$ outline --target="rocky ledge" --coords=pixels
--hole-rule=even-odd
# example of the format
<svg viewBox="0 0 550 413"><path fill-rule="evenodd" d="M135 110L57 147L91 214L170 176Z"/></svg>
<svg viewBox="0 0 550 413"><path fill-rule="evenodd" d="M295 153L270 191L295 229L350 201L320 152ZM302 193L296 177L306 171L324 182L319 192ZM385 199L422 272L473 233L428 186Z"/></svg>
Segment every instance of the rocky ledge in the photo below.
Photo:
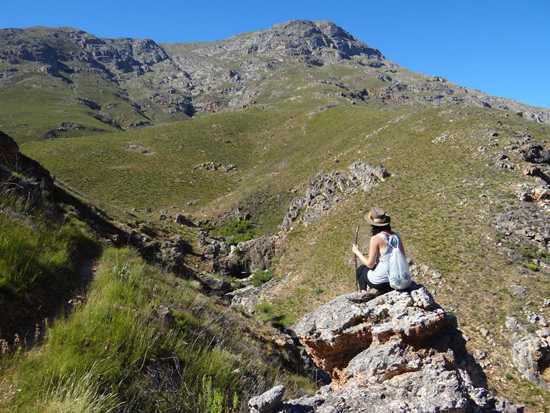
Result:
<svg viewBox="0 0 550 413"><path fill-rule="evenodd" d="M340 296L306 316L293 327L294 331L316 366L328 372L332 378L332 383L323 387L314 395L283 402L284 388L280 385L249 401L251 412L445 412L521 412L523 409L495 397L486 390L484 373L465 348L465 342L456 326L456 320L435 303L431 295L424 287L418 286L407 292L394 291L372 299L362 292Z"/></svg>

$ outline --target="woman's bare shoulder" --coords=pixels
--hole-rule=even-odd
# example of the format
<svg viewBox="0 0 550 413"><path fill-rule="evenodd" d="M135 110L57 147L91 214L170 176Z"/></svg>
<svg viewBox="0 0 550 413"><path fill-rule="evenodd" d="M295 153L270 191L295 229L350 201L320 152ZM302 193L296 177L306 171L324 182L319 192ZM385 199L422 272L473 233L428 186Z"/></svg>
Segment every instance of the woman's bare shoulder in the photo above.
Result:
<svg viewBox="0 0 550 413"><path fill-rule="evenodd" d="M377 235L373 235L370 240L370 244L374 246L379 246L383 244L384 242L385 241L381 237Z"/></svg>

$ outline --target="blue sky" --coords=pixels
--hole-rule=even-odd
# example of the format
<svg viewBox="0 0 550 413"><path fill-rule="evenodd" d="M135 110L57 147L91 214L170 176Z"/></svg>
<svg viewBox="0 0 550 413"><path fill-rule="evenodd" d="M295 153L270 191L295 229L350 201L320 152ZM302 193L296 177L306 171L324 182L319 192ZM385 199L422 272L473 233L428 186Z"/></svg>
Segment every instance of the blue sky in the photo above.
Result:
<svg viewBox="0 0 550 413"><path fill-rule="evenodd" d="M313 1L307 0L239 1L131 0L13 0L3 2L0 18L0 27L23 27L35 25L78 27L100 36L148 37L160 42L178 42L221 39L241 32L256 30L292 19L332 20L372 46L379 48L386 57L409 69L431 75L441 75L461 85L477 88L494 95L509 97L527 103L550 108L550 1L542 0L476 0L447 1L417 0L395 0L391 2L363 0Z"/></svg>

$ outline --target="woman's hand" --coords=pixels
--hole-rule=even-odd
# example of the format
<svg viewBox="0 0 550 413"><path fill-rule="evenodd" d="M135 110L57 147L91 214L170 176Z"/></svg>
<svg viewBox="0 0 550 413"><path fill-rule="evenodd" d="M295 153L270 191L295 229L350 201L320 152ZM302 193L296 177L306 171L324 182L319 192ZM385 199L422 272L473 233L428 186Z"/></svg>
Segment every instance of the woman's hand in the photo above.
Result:
<svg viewBox="0 0 550 413"><path fill-rule="evenodd" d="M359 256L362 255L362 254L357 245L358 244L352 244L352 251L355 255Z"/></svg>

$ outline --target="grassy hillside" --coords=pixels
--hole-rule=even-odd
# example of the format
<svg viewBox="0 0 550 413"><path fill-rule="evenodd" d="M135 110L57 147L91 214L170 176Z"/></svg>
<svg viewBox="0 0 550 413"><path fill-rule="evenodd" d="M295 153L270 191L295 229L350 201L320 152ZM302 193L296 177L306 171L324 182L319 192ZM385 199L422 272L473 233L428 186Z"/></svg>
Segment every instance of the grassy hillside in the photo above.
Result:
<svg viewBox="0 0 550 413"><path fill-rule="evenodd" d="M58 225L40 220L30 225L28 217L0 213L0 333L3 338L13 339L14 334L18 334L21 340L32 340L36 323L42 323L45 318L50 318L63 313L67 301L85 286L88 281L86 272L82 270L87 268L92 260L100 254L102 248L89 233L73 222Z"/></svg>
<svg viewBox="0 0 550 413"><path fill-rule="evenodd" d="M300 185L319 170L337 167L336 159L358 144L364 135L375 131L399 116L400 112L368 107L338 107L315 113L321 103L315 101L305 105L291 102L274 110L251 109L241 112L231 112L201 116L188 121L128 132L22 145L24 151L42 162L61 180L92 198L109 205L124 209L135 208L150 208L156 213L160 210L187 210L199 214L213 215L239 202L252 203L259 193L263 201L255 219L265 230L273 231L280 222L291 196L290 189ZM199 164L210 161L235 165L236 169L227 173L194 168Z"/></svg>
<svg viewBox="0 0 550 413"><path fill-rule="evenodd" d="M550 319L550 308L541 305L550 295L548 283L549 254L527 244L513 246L519 258L513 262L506 258L502 234L495 232L495 215L512 208L524 208L516 193L519 184L536 182L521 173L525 163L508 170L495 165L504 152L519 159L515 138L531 134L537 142L550 143L550 126L524 120L533 109L454 85L443 79L420 76L386 61L371 62L367 57L312 62L291 49L277 48L273 55L249 55L248 43L237 37L226 43L165 46L180 66L176 76L163 66L174 63L166 59L139 75L121 74L127 93L93 72L72 72L70 86L58 78L22 71L0 88L0 97L8 104L0 108L0 128L16 135L24 153L44 164L62 186L71 188L85 201L102 206L113 218L130 221L133 229L151 223L176 232L196 247L199 229L177 226L165 217L182 211L197 222L209 218L208 229L233 241L277 232L291 200L305 191L311 178L319 173L345 169L355 160L384 165L392 176L367 194L360 193L342 200L319 221L307 226L300 224L283 236L282 246L267 272L254 274L255 286L274 276L269 288L262 291L255 319L246 320L201 295L194 285L145 265L132 251L108 249L98 262L98 270L86 299L67 321L59 321L47 331L44 347L18 354L4 362L7 409L60 411L78 398L99 411L123 402L122 409L167 410L172 404L184 411L228 411L277 377L278 362L268 368L261 346L247 336L249 329L263 330L262 322L288 326L320 304L355 288L350 247L356 224L361 224L361 244L367 244L368 228L362 217L372 205L387 208L414 261L430 268L417 275L445 308L455 313L472 352L485 355L482 362L491 386L499 395L527 405L532 411L548 411L550 395L527 382L512 366L506 316L516 316L524 325L533 311ZM173 85L191 89L195 106L220 113L199 113L187 120L122 131L96 119L79 97L97 102L108 117L125 127L147 120L158 122L184 118L183 113L153 106L158 102L178 96ZM13 232L28 240L38 259L60 256L61 268L68 270L63 253L70 244L65 236L44 235L44 239L24 228ZM50 141L35 138L65 120L87 126ZM175 309L175 328L166 333L157 313L161 304ZM247 221L222 218L239 206L251 214ZM45 280L56 267L58 261L46 261ZM155 94L156 82L162 82L164 95ZM524 286L524 294L515 294L512 285ZM130 101L144 103L141 115ZM203 266L198 249L191 260ZM281 372L281 380L302 382ZM53 253L41 248L42 242L53 246Z"/></svg>
<svg viewBox="0 0 550 413"><path fill-rule="evenodd" d="M291 198L302 191L307 180L317 172L342 169L356 159L364 159L374 164L383 163L393 176L366 197L360 195L341 204L319 223L307 227L299 226L289 236L283 250L271 270L281 282L267 293L259 313L261 319L273 319L289 324L319 304L354 287L351 256L349 249L354 228L369 207L380 204L389 210L413 258L444 274L438 281L428 274L419 276L435 293L439 302L456 313L463 330L470 337L469 348L488 352L487 371L491 386L504 396L537 407L549 403L549 396L523 380L510 364L508 344L504 321L507 314L524 318L528 311L538 311L543 299L550 294L545 275L521 264L509 264L497 246L498 237L492 224L493 217L515 200L512 186L526 179L519 170L502 170L494 166L493 156L508 143L516 130L529 131L540 140L549 141L550 130L497 111L449 106L438 108L385 107L374 103L363 105L344 105L320 110L327 102L304 97L277 105L252 108L243 111L201 116L189 121L124 133L23 145L24 150L44 163L62 180L79 189L88 196L119 208L152 208L150 219L156 219L158 210L185 210L199 217L213 217L237 205L253 205L252 221L258 224L257 233L276 231ZM195 165L208 161L236 164L237 169L229 173L194 169ZM526 298L512 296L508 287L515 282L525 284L525 276L528 280ZM489 138L496 130L501 138L497 146L483 155L477 148L488 145ZM130 143L147 148L148 154L132 152L126 149ZM367 235L363 222L363 242Z"/></svg>
<svg viewBox="0 0 550 413"><path fill-rule="evenodd" d="M133 411L232 412L243 411L248 398L276 381L288 383L291 389L306 389L311 387L306 380L285 372L277 358L268 356L269 350L251 336L249 327L238 316L230 314L197 291L197 286L148 266L132 251L109 248L95 264L92 282L84 295L74 295L71 315L46 324L39 322L34 330L34 343L17 338L2 341L0 410L8 412L82 412ZM36 266L35 261L47 268L62 270L66 248L59 238L46 239L42 233L30 232L2 215L2 229L17 230L2 236L3 253L0 259L3 275L19 274L27 279L29 274L21 272L21 263L25 260ZM57 291L50 291L58 299L64 297L59 292L66 284L51 277L47 280ZM17 261L6 253L19 248L23 242L34 247L18 249ZM168 315L164 316L163 309L170 308ZM39 275L41 271L33 271L33 275Z"/></svg>
<svg viewBox="0 0 550 413"><path fill-rule="evenodd" d="M133 113L131 106L121 98L116 89L98 76L89 75L77 77L76 82L69 86L63 80L40 74L20 74L0 89L0 98L3 103L0 109L0 123L4 131L21 142L40 139L46 132L55 129L64 122L71 122L81 125L84 129L68 131L62 135L67 137L88 134L97 131L109 131L115 129L110 125L93 117L95 112L79 102L78 98L86 99L111 108L108 115L123 126L143 119Z"/></svg>

